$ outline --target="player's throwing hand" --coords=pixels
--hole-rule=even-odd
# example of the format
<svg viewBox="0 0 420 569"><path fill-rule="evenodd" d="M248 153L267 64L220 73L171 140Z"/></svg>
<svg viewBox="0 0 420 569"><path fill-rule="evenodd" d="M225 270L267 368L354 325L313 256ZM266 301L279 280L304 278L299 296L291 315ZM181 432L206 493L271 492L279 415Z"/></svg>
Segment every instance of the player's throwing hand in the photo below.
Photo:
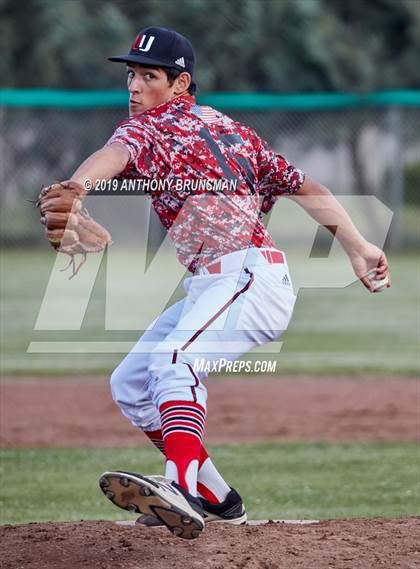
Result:
<svg viewBox="0 0 420 569"><path fill-rule="evenodd" d="M391 286L391 280L388 262L384 252L372 243L366 242L365 246L356 253L349 253L349 257L356 275L367 289L373 293L379 292Z"/></svg>

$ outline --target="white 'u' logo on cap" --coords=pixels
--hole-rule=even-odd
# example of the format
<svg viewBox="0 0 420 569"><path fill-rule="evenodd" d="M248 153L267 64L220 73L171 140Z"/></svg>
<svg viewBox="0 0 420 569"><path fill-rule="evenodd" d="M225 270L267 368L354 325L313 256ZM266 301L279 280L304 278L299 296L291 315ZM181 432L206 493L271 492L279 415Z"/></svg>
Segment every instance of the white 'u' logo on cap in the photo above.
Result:
<svg viewBox="0 0 420 569"><path fill-rule="evenodd" d="M150 36L148 39L147 44L143 47L144 42L147 36L143 35L139 44L138 49L140 51L145 52L149 51L155 38L155 36Z"/></svg>

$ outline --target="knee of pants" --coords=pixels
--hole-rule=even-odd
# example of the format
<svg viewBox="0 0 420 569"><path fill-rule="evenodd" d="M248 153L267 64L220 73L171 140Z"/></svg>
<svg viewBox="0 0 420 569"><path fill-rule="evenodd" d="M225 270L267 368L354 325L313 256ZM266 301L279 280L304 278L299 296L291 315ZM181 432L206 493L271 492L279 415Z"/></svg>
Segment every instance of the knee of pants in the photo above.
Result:
<svg viewBox="0 0 420 569"><path fill-rule="evenodd" d="M193 365L186 354L177 354L176 359L173 353L163 352L158 346L151 354L148 368L150 380L149 385L149 395L158 408L165 402L175 400L193 401L199 399L199 403L205 406L207 396L207 392L205 387L200 380L199 374L194 372Z"/></svg>
<svg viewBox="0 0 420 569"><path fill-rule="evenodd" d="M148 431L152 430L156 430L160 428L160 420L159 413L148 394L148 379L146 382L144 371L139 375L135 372L129 370L123 361L113 372L110 379L111 391L113 400L117 404L124 416L128 418L135 427Z"/></svg>
<svg viewBox="0 0 420 569"><path fill-rule="evenodd" d="M129 354L117 367L111 375L110 380L111 391L113 400L118 404L121 402L133 403L133 398L137 398L147 390L147 385L149 378L147 370L148 364L148 356L140 359L138 354L134 355Z"/></svg>
<svg viewBox="0 0 420 569"><path fill-rule="evenodd" d="M125 374L121 373L120 366L118 366L112 373L110 379L110 384L112 397L114 401L114 402L118 403L120 388L121 390L121 386L124 381L124 375Z"/></svg>

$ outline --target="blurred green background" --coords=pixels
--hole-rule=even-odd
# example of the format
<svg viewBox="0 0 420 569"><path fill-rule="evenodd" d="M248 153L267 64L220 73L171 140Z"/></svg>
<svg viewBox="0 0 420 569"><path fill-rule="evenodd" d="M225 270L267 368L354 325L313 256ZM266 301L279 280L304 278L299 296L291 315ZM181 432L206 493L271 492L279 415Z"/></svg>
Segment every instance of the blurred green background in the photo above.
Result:
<svg viewBox="0 0 420 569"><path fill-rule="evenodd" d="M272 91L276 92L355 91L363 92L386 89L420 88L420 70L418 65L420 13L418 0L354 0L347 2L336 0L182 0L175 2L164 0L38 0L25 0L26 3L4 0L0 3L1 41L0 79L2 86L83 89L121 88L119 66L105 63L106 56L127 52L138 31L146 26L157 25L176 29L191 39L197 54L197 79L202 91Z"/></svg>

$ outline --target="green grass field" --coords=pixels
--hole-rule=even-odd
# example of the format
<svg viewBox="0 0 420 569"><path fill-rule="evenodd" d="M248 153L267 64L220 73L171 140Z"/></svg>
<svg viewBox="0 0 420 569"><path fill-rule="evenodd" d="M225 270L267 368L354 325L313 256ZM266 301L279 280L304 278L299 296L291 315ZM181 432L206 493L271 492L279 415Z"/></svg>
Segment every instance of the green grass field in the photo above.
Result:
<svg viewBox="0 0 420 569"><path fill-rule="evenodd" d="M282 337L284 344L280 354L265 354L266 359L278 359L278 373L311 373L324 374L368 372L386 374L417 374L419 362L419 320L417 308L419 297L419 280L418 261L414 256L391 257L393 288L381 294L371 295L357 282L345 288L300 289L293 319L288 331ZM3 250L1 262L2 296L1 314L3 351L1 363L3 375L71 375L109 372L123 357L123 353L36 354L26 352L30 341L121 341L132 345L140 334L136 329L105 330L105 267L103 262L95 284L81 329L71 331L33 330L55 258L53 251L25 250ZM142 290L140 309L149 323L156 315L156 307L166 285L163 272L157 274L146 290ZM62 301L71 312L71 299L63 293ZM121 259L121 263L135 263L135 257ZM74 280L75 291L81 281ZM122 286L122 301L124 301L124 287Z"/></svg>
<svg viewBox="0 0 420 569"><path fill-rule="evenodd" d="M245 499L250 519L310 519L344 517L408 516L419 515L418 447L414 444L343 444L329 445L289 444L283 445L266 444L211 447L212 456L227 480L238 489ZM112 506L104 497L98 487L98 478L105 469L124 469L146 473L161 473L163 464L159 452L152 448L135 449L13 449L0 451L1 477L1 523L14 523L34 521L69 521L101 519L115 520L130 519L131 515Z"/></svg>

